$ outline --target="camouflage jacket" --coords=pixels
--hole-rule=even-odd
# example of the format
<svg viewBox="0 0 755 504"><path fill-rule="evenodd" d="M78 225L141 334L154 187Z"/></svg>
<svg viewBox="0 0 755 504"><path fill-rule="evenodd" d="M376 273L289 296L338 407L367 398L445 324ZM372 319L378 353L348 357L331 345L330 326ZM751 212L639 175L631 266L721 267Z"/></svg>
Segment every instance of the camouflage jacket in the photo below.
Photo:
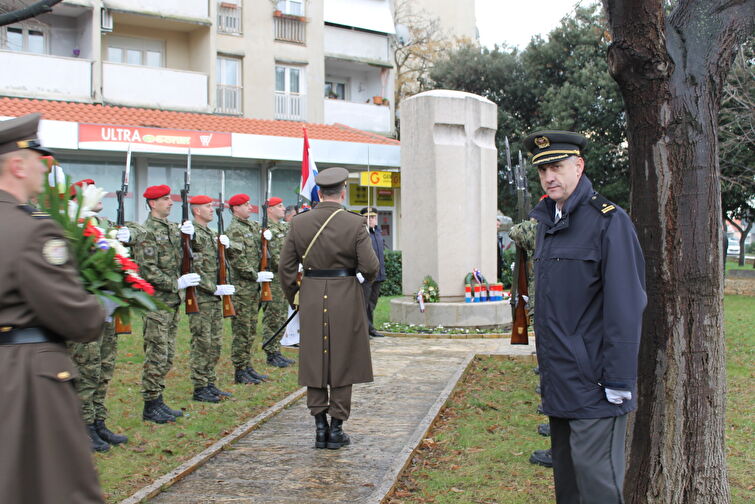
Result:
<svg viewBox="0 0 755 504"><path fill-rule="evenodd" d="M231 246L227 251L233 282L237 289L251 286L256 287L257 272L260 258L260 228L258 223L254 221L234 216L230 225L225 231L231 242Z"/></svg>
<svg viewBox="0 0 755 504"><path fill-rule="evenodd" d="M268 243L268 251L269 255L268 266L268 270L274 272L278 272L278 265L281 252L289 227L288 223L281 221L277 223L270 221L268 230L269 229L273 235L271 239Z"/></svg>
<svg viewBox="0 0 755 504"><path fill-rule="evenodd" d="M531 256L535 249L535 238L537 230L537 222L533 220L525 220L513 226L509 232L509 237L515 242L517 246L523 247L528 253Z"/></svg>
<svg viewBox="0 0 755 504"><path fill-rule="evenodd" d="M195 234L192 241L193 259L193 271L201 276L200 284L197 287L197 294L199 302L216 301L220 301L219 297L214 295L217 288L218 260L217 251L217 233L209 228L194 221L195 230Z"/></svg>
<svg viewBox="0 0 755 504"><path fill-rule="evenodd" d="M181 234L178 224L154 217L150 215L146 220L134 237L132 232L132 249L134 260L139 266L139 272L142 277L153 285L156 291L154 296L170 306L177 306L180 302L180 297L176 279L180 276L181 258L182 260Z"/></svg>

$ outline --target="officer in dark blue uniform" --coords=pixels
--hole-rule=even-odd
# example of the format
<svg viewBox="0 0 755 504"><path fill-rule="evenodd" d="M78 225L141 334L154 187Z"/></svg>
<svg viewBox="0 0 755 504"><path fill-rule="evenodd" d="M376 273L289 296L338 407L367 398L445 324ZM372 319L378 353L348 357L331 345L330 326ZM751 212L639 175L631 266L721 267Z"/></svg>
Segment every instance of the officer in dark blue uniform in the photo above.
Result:
<svg viewBox="0 0 755 504"><path fill-rule="evenodd" d="M537 352L540 372L543 410L550 418L554 475L557 503L602 504L623 503L624 447L627 414L636 408L637 363L643 312L646 305L644 258L632 223L625 211L596 193L584 172L585 164L581 154L588 141L583 135L565 131L539 131L528 136L524 142L538 171L541 184L547 195L529 214L538 221L535 255Z"/></svg>

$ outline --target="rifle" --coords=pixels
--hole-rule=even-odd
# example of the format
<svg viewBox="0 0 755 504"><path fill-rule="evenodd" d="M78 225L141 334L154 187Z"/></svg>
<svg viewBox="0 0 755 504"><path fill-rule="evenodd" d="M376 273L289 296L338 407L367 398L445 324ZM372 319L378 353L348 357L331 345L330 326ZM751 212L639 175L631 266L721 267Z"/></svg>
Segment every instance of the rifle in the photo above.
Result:
<svg viewBox="0 0 755 504"><path fill-rule="evenodd" d="M184 175L184 188L180 191L182 203L182 223L189 220L189 202L191 163L191 152L189 147L186 169ZM193 265L193 255L191 245L191 236L181 233L183 254L182 256L181 275L192 273ZM185 312L189 314L199 313L195 286L185 288Z"/></svg>
<svg viewBox="0 0 755 504"><path fill-rule="evenodd" d="M126 164L122 173L122 182L120 190L116 191L117 203L117 211L116 224L119 229L125 225L125 217L124 200L127 196L128 191L130 170L131 158L131 144L129 144L127 152ZM114 318L114 326L115 334L131 334L132 330L130 322L130 314L128 308L122 308L116 311Z"/></svg>
<svg viewBox="0 0 755 504"><path fill-rule="evenodd" d="M528 270L527 251L517 244L516 249L517 254L512 281L512 293L510 301L512 309L512 325L511 344L528 344L528 328L529 324L527 311L528 295ZM522 222L526 219L530 209L530 201L527 186L526 168L519 151L519 162L514 172L516 185L518 222Z"/></svg>
<svg viewBox="0 0 755 504"><path fill-rule="evenodd" d="M271 172L268 168L268 182L266 187L265 200L262 207L261 240L261 258L260 260L259 271L268 271L269 254L268 243L264 236L264 231L268 229L268 218L267 214L271 176ZM272 295L269 281L261 283L260 303L272 302Z"/></svg>
<svg viewBox="0 0 755 504"><path fill-rule="evenodd" d="M217 244L218 248L218 284L222 285L227 284L230 280L230 275L226 258L225 247L220 241L220 235L224 235L223 212L225 205L224 195L225 183L225 173L221 170L221 191L219 197L219 205L216 209L218 220L218 240ZM230 295L222 296L223 313L223 317L235 317L236 313Z"/></svg>

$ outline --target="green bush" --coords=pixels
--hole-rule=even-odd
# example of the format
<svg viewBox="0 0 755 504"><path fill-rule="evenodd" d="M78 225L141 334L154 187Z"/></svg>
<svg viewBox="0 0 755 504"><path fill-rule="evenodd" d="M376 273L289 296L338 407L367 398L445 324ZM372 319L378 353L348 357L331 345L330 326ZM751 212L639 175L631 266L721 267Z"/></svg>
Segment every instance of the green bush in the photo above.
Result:
<svg viewBox="0 0 755 504"><path fill-rule="evenodd" d="M510 289L512 285L512 278L513 274L512 269L512 265L516 258L516 248L513 246L507 250L503 252L503 261L502 276L499 280L503 285L505 289Z"/></svg>
<svg viewBox="0 0 755 504"><path fill-rule="evenodd" d="M382 296L398 296L402 295L402 268L401 251L385 250L384 260L385 258L386 279L382 284L380 294Z"/></svg>

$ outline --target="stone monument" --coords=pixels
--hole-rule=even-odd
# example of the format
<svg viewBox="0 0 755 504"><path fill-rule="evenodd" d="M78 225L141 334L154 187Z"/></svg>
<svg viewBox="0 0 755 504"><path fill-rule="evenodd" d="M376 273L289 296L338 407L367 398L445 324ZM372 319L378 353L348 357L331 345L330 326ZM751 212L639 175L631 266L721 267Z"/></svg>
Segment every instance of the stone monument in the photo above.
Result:
<svg viewBox="0 0 755 504"><path fill-rule="evenodd" d="M474 327L500 325L511 321L509 304L502 302L464 303L464 277L475 268L481 271L489 282L496 282L497 151L494 140L497 127L497 106L485 98L469 93L446 90L435 90L416 95L403 101L401 108L401 198L402 290L405 297L393 300L391 304L391 320L395 322L452 327ZM413 297L427 274L438 283L441 303L426 304L425 312L421 313Z"/></svg>

